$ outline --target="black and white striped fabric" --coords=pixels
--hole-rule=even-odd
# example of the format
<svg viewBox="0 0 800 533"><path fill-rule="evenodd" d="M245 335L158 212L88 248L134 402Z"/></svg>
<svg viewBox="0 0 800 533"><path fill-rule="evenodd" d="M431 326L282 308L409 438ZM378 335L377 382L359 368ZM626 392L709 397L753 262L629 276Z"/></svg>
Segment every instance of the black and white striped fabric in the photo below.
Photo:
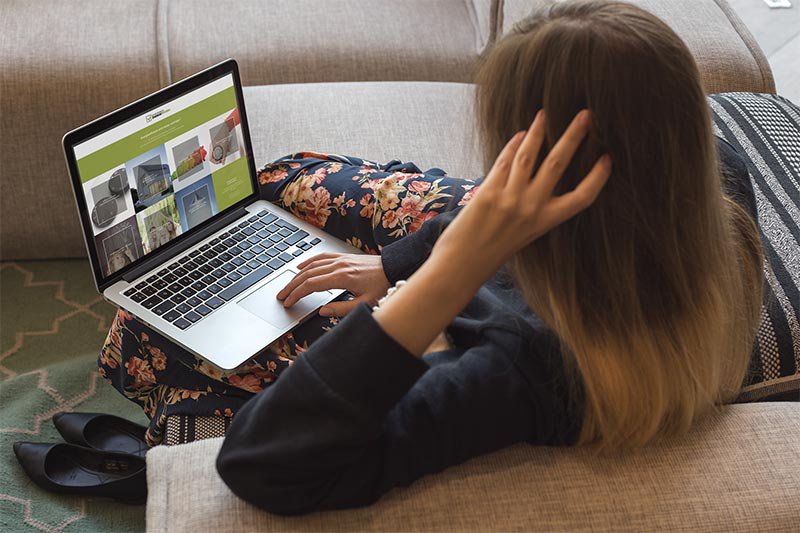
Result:
<svg viewBox="0 0 800 533"><path fill-rule="evenodd" d="M709 101L715 124L715 133L729 142L746 161L756 198L761 235L765 253L766 294L761 323L749 374L737 402L800 400L800 108L783 98L774 95L747 93L724 93L710 96Z"/></svg>

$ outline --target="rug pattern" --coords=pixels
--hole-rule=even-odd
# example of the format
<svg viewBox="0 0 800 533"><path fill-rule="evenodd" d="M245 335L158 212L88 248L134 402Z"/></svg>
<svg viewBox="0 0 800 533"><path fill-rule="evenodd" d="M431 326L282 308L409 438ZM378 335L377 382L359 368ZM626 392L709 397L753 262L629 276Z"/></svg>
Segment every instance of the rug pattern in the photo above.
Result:
<svg viewBox="0 0 800 533"><path fill-rule="evenodd" d="M147 422L140 409L120 396L96 371L96 357L115 310L96 293L85 259L71 260L0 263L0 413L0 532L144 531L144 507L119 504L107 499L53 494L41 490L29 481L13 455L12 444L18 440L53 442L61 440L51 421L53 414L63 411L92 411L117 413L139 423Z"/></svg>

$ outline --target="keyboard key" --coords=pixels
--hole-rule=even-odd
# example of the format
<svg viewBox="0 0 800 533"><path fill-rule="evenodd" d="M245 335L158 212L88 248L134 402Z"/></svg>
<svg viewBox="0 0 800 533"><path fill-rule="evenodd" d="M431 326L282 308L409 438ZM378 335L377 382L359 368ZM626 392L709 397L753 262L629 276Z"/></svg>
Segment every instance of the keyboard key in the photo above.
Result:
<svg viewBox="0 0 800 533"><path fill-rule="evenodd" d="M276 224L268 224L265 229L269 233L274 233L279 231L280 230L280 226Z"/></svg>
<svg viewBox="0 0 800 533"><path fill-rule="evenodd" d="M213 250L219 254L225 252L227 248L227 246L220 244L218 244L212 248Z"/></svg>
<svg viewBox="0 0 800 533"><path fill-rule="evenodd" d="M193 258L199 256L201 252L199 250L195 250L191 252L190 251L189 256Z"/></svg>
<svg viewBox="0 0 800 533"><path fill-rule="evenodd" d="M228 247L235 246L237 242L237 241L231 238L228 238L223 241L223 243Z"/></svg>
<svg viewBox="0 0 800 533"><path fill-rule="evenodd" d="M236 225L240 228L244 228L249 225L247 221L243 221Z"/></svg>
<svg viewBox="0 0 800 533"><path fill-rule="evenodd" d="M257 244L263 241L264 240L256 235L251 235L253 236L248 237L247 241L251 243L252 244Z"/></svg>
<svg viewBox="0 0 800 533"><path fill-rule="evenodd" d="M149 277L145 280L149 283L152 283L156 281L158 279L157 275L154 275Z"/></svg>
<svg viewBox="0 0 800 533"><path fill-rule="evenodd" d="M257 245L255 245L249 249L249 252L253 253L254 255L258 255L264 251L264 247Z"/></svg>
<svg viewBox="0 0 800 533"><path fill-rule="evenodd" d="M159 279L152 284L155 289L160 290L166 288L169 284L163 280Z"/></svg>
<svg viewBox="0 0 800 533"><path fill-rule="evenodd" d="M215 238L208 242L212 246L216 245L220 243L220 239L219 238Z"/></svg>
<svg viewBox="0 0 800 533"><path fill-rule="evenodd" d="M203 282L210 285L216 281L216 277L214 277L214 276L210 274L201 279L202 283Z"/></svg>
<svg viewBox="0 0 800 533"><path fill-rule="evenodd" d="M279 234L278 233L270 235L269 239L270 241L275 243L279 242L284 238Z"/></svg>
<svg viewBox="0 0 800 533"><path fill-rule="evenodd" d="M296 244L297 247L303 250L307 250L311 248L311 245L304 241L302 241Z"/></svg>
<svg viewBox="0 0 800 533"><path fill-rule="evenodd" d="M266 264L273 269L277 269L282 267L284 264L278 257L272 259Z"/></svg>
<svg viewBox="0 0 800 533"><path fill-rule="evenodd" d="M207 264L214 268L216 268L220 267L223 263L223 262L218 256L217 258L211 259Z"/></svg>
<svg viewBox="0 0 800 533"><path fill-rule="evenodd" d="M215 297L210 298L206 303L206 305L212 309L216 309L221 306L224 302L219 298L215 296Z"/></svg>
<svg viewBox="0 0 800 533"><path fill-rule="evenodd" d="M198 321L201 317L202 316L193 311L190 311L190 312L184 315L184 319L185 319L193 323Z"/></svg>
<svg viewBox="0 0 800 533"><path fill-rule="evenodd" d="M208 258L201 254L192 260L198 265L200 265L208 261Z"/></svg>
<svg viewBox="0 0 800 533"><path fill-rule="evenodd" d="M215 279L218 278L224 277L226 274L225 270L219 269L215 269L210 275L214 277Z"/></svg>
<svg viewBox="0 0 800 533"><path fill-rule="evenodd" d="M156 289L151 286L147 286L143 288L141 292L145 294L147 296L151 296L156 293Z"/></svg>
<svg viewBox="0 0 800 533"><path fill-rule="evenodd" d="M164 314L163 317L166 321L172 322L176 320L181 317L180 313L173 309Z"/></svg>
<svg viewBox="0 0 800 533"><path fill-rule="evenodd" d="M263 239L267 239L270 234L271 233L267 231L262 229L255 234Z"/></svg>
<svg viewBox="0 0 800 533"><path fill-rule="evenodd" d="M174 303L178 304L183 302L187 299L184 295L180 294L174 294L171 299Z"/></svg>
<svg viewBox="0 0 800 533"><path fill-rule="evenodd" d="M256 254L249 250L247 250L240 255L241 258L246 260L250 260L254 258Z"/></svg>
<svg viewBox="0 0 800 533"><path fill-rule="evenodd" d="M269 249L265 252L271 257L275 257L279 255L281 251L276 247L274 247Z"/></svg>
<svg viewBox="0 0 800 533"><path fill-rule="evenodd" d="M184 268L188 271L195 270L193 269L197 268L198 264L192 261L190 261L184 264Z"/></svg>
<svg viewBox="0 0 800 533"><path fill-rule="evenodd" d="M291 236L293 232L287 228L281 228L278 233L279 234L285 237Z"/></svg>
<svg viewBox="0 0 800 533"><path fill-rule="evenodd" d="M265 227L266 226L262 223L258 221L252 223L250 227L254 228L255 230L259 230Z"/></svg>
<svg viewBox="0 0 800 533"><path fill-rule="evenodd" d="M289 245L284 242L280 242L275 245L275 246L278 250L283 251L287 250L289 247Z"/></svg>
<svg viewBox="0 0 800 533"><path fill-rule="evenodd" d="M198 270L204 274L207 274L214 270L210 264L203 264Z"/></svg>
<svg viewBox="0 0 800 533"><path fill-rule="evenodd" d="M206 300L212 296L213 295L209 292L205 290L202 290L198 292L196 296L201 300Z"/></svg>
<svg viewBox="0 0 800 533"><path fill-rule="evenodd" d="M232 284L233 283L230 279L226 278L222 278L217 281L218 285L224 288Z"/></svg>
<svg viewBox="0 0 800 533"><path fill-rule="evenodd" d="M184 264L189 261L190 261L190 257L189 256L185 256L178 260L179 263Z"/></svg>
<svg viewBox="0 0 800 533"><path fill-rule="evenodd" d="M227 232L224 232L218 236L219 239L224 241L226 239L230 236L230 233L226 231Z"/></svg>
<svg viewBox="0 0 800 533"><path fill-rule="evenodd" d="M232 272L226 277L229 279L233 281L236 281L242 278L242 275L235 271L233 272Z"/></svg>
<svg viewBox="0 0 800 533"><path fill-rule="evenodd" d="M247 219L248 222L254 222L258 220L258 218L255 214Z"/></svg>
<svg viewBox="0 0 800 533"><path fill-rule="evenodd" d="M168 289L164 289L162 290L157 292L157 295L162 299L166 299L172 296L173 292Z"/></svg>
<svg viewBox="0 0 800 533"><path fill-rule="evenodd" d="M314 238L310 243L311 245L315 245L320 243L321 241L322 240L318 238Z"/></svg>
<svg viewBox="0 0 800 533"><path fill-rule="evenodd" d="M183 287L187 287L191 285L194 281L192 278L187 275L179 279L177 283Z"/></svg>
<svg viewBox="0 0 800 533"><path fill-rule="evenodd" d="M309 235L306 231L299 230L286 239L285 242L290 245L300 241Z"/></svg>
<svg viewBox="0 0 800 533"><path fill-rule="evenodd" d="M129 296L131 300L138 303L143 301L146 299L146 295L140 292L135 292L137 293L132 294Z"/></svg>
<svg viewBox="0 0 800 533"><path fill-rule="evenodd" d="M266 215L262 217L262 219L263 223L268 224L273 222L279 218L275 215L270 213L267 213Z"/></svg>
<svg viewBox="0 0 800 533"><path fill-rule="evenodd" d="M245 250L248 249L253 246L253 243L250 242L246 240L241 242L240 242L238 246L243 249Z"/></svg>
<svg viewBox="0 0 800 533"><path fill-rule="evenodd" d="M273 269L265 265L263 265L255 270L220 293L219 297L226 300L230 300L238 295L245 290L261 280L273 272Z"/></svg>
<svg viewBox="0 0 800 533"><path fill-rule="evenodd" d="M132 287L123 292L123 295L127 296L131 296L133 293L137 291L137 287Z"/></svg>
<svg viewBox="0 0 800 533"><path fill-rule="evenodd" d="M207 287L207 290L213 294L216 294L222 290L222 287L215 283L216 284L212 284Z"/></svg>
<svg viewBox="0 0 800 533"><path fill-rule="evenodd" d="M243 249L237 246L232 246L227 252L233 256L237 255L243 252Z"/></svg>
<svg viewBox="0 0 800 533"><path fill-rule="evenodd" d="M195 296L192 296L194 297L188 298L185 303L191 307L195 307L201 304L202 302L200 299Z"/></svg>
<svg viewBox="0 0 800 533"><path fill-rule="evenodd" d="M241 241L245 239L246 237L247 236L241 233L237 233L232 236L232 238L236 241Z"/></svg>
<svg viewBox="0 0 800 533"><path fill-rule="evenodd" d="M287 221L282 219L280 219L275 223L280 226L288 229L292 231L296 231L298 228Z"/></svg>
<svg viewBox="0 0 800 533"><path fill-rule="evenodd" d="M142 306L148 309L152 308L160 302L162 301L162 298L161 298L157 296L152 296L141 303Z"/></svg>
<svg viewBox="0 0 800 533"><path fill-rule="evenodd" d="M158 277L159 276L163 276L169 273L167 269L163 269L157 272Z"/></svg>
<svg viewBox="0 0 800 533"><path fill-rule="evenodd" d="M207 243L200 247L200 250L204 252L205 251L209 250L211 247L211 245Z"/></svg>
<svg viewBox="0 0 800 533"><path fill-rule="evenodd" d="M287 263L293 260L295 258L289 254L285 252L279 255L278 258Z"/></svg>
<svg viewBox="0 0 800 533"><path fill-rule="evenodd" d="M266 253L262 253L256 257L257 260L262 263L266 263L272 258Z"/></svg>
<svg viewBox="0 0 800 533"><path fill-rule="evenodd" d="M200 270L199 270L194 271L189 273L189 277L195 280L195 281L200 279L204 276L204 272ZM209 267L208 271L212 270ZM202 265L205 266L207 265Z"/></svg>
<svg viewBox="0 0 800 533"><path fill-rule="evenodd" d="M229 261L233 256L226 252L219 255L218 258L220 261L225 262Z"/></svg>
<svg viewBox="0 0 800 533"><path fill-rule="evenodd" d="M194 289L190 287L187 287L180 293L188 298L193 296L198 293Z"/></svg>
<svg viewBox="0 0 800 533"><path fill-rule="evenodd" d="M208 259L211 259L217 256L218 254L219 253L212 249L211 249L201 254L204 256Z"/></svg>
<svg viewBox="0 0 800 533"><path fill-rule="evenodd" d="M174 325L179 328L183 330L187 328L192 324L184 318L179 318L178 320L174 322Z"/></svg>
<svg viewBox="0 0 800 533"><path fill-rule="evenodd" d="M291 254L294 255L296 257L302 255L304 252L305 251L301 249L297 249Z"/></svg>
<svg viewBox="0 0 800 533"><path fill-rule="evenodd" d="M252 259L245 264L252 269L260 268L261 264L261 263L255 259Z"/></svg>
<svg viewBox="0 0 800 533"><path fill-rule="evenodd" d="M140 290L147 286L147 282L146 281L142 281L135 286L135 289Z"/></svg>
<svg viewBox="0 0 800 533"><path fill-rule="evenodd" d="M175 304L169 300L165 300L153 308L153 312L159 315L162 315L173 308Z"/></svg>
<svg viewBox="0 0 800 533"><path fill-rule="evenodd" d="M179 277L185 276L188 272L187 270L182 267L179 267L173 271L174 274Z"/></svg>
<svg viewBox="0 0 800 533"><path fill-rule="evenodd" d="M243 266L238 267L236 271L243 275L245 275L249 273L252 269L246 265L241 265Z"/></svg>
<svg viewBox="0 0 800 533"><path fill-rule="evenodd" d="M257 231L249 227L247 227L242 230L242 231L244 234L249 236L254 234Z"/></svg>
<svg viewBox="0 0 800 533"><path fill-rule="evenodd" d="M172 291L173 293L180 292L184 287L184 286L178 283L174 283L168 287L168 290Z"/></svg>
<svg viewBox="0 0 800 533"><path fill-rule="evenodd" d="M241 266L242 265L246 262L242 257L239 256L232 258L231 263L232 263L237 266Z"/></svg>
<svg viewBox="0 0 800 533"><path fill-rule="evenodd" d="M167 267L169 269L167 270L173 271L178 268L179 268L180 265L176 262L171 264Z"/></svg>
<svg viewBox="0 0 800 533"><path fill-rule="evenodd" d="M222 266L222 269L227 272L231 272L231 271L235 270L236 266L231 263L227 263Z"/></svg>
<svg viewBox="0 0 800 533"><path fill-rule="evenodd" d="M192 288L198 291L200 291L206 288L206 284L201 281L197 281L191 285Z"/></svg>
<svg viewBox="0 0 800 533"><path fill-rule="evenodd" d="M172 273L168 273L167 275L163 276L163 278L162 279L168 283L173 283L178 280L178 276Z"/></svg>
<svg viewBox="0 0 800 533"><path fill-rule="evenodd" d="M191 307L185 304L186 303L181 303L174 309L176 310L182 314L186 313L190 311L191 311Z"/></svg>
<svg viewBox="0 0 800 533"><path fill-rule="evenodd" d="M203 316L207 315L211 312L210 308L204 305L199 305L194 311L198 313Z"/></svg>

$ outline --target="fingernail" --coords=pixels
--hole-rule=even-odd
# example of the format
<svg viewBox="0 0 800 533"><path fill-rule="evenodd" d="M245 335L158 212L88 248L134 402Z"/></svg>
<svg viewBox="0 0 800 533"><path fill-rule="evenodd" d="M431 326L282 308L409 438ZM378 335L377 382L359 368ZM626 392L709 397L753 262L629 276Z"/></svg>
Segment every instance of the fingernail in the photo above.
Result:
<svg viewBox="0 0 800 533"><path fill-rule="evenodd" d="M325 317L330 316L331 312L329 308L325 307L321 307L319 311L320 316L324 316Z"/></svg>
<svg viewBox="0 0 800 533"><path fill-rule="evenodd" d="M591 112L587 109L586 109L581 112L580 122L581 120L582 125L587 126L590 124L591 120Z"/></svg>

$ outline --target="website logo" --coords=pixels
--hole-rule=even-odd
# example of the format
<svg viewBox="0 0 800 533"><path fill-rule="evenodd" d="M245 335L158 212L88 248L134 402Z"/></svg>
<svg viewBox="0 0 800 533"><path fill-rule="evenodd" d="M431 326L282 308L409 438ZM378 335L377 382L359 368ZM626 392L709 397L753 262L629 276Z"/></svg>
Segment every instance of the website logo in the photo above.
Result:
<svg viewBox="0 0 800 533"><path fill-rule="evenodd" d="M160 116L169 112L171 110L169 109L163 109L156 112L146 115L146 122L150 122L154 120Z"/></svg>

